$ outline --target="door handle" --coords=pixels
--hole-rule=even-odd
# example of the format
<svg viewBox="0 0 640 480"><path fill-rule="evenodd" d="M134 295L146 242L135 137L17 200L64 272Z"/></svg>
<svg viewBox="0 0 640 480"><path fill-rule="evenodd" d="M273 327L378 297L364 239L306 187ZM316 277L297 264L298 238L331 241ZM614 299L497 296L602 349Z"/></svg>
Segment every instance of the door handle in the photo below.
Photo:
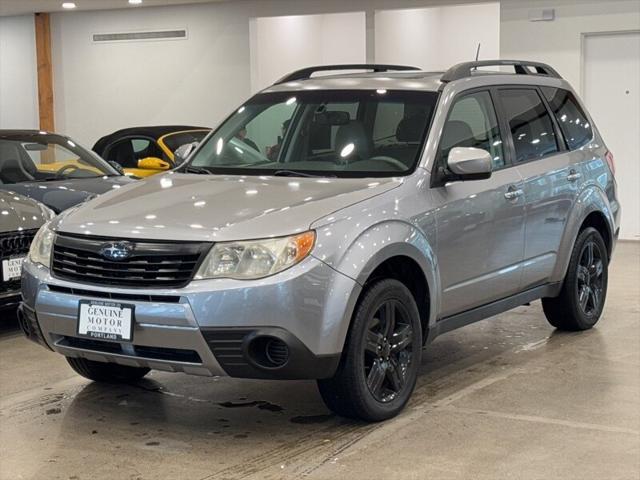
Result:
<svg viewBox="0 0 640 480"><path fill-rule="evenodd" d="M574 171L576 170L571 170L567 177L567 180L570 182L574 182L581 178L581 173Z"/></svg>
<svg viewBox="0 0 640 480"><path fill-rule="evenodd" d="M505 191L504 197L509 200L515 200L524 195L524 191L513 186L509 186L509 187L506 193Z"/></svg>

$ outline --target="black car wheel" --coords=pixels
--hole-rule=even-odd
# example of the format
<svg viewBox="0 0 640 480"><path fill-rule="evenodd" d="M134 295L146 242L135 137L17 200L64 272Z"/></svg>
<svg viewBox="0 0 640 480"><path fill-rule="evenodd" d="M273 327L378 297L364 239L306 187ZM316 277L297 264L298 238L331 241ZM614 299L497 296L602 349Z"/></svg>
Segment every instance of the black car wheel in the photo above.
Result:
<svg viewBox="0 0 640 480"><path fill-rule="evenodd" d="M572 254L561 292L558 297L542 299L543 308L548 321L558 329L574 331L592 328L598 321L602 313L606 297L608 280L608 251L600 233L595 228L586 228L578 235Z"/></svg>
<svg viewBox="0 0 640 480"><path fill-rule="evenodd" d="M416 303L410 291L400 282L391 278L377 282L368 287L356 309L341 363L335 376L330 379L318 381L320 392L327 406L340 415L372 421L379 421L395 416L404 408L414 388L421 359L422 341L420 317Z"/></svg>

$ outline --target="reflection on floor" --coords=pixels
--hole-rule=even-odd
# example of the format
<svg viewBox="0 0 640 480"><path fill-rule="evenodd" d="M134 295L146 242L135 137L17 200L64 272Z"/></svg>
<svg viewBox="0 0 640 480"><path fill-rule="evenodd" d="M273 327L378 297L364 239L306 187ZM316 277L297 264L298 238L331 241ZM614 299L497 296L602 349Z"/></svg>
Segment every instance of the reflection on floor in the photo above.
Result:
<svg viewBox="0 0 640 480"><path fill-rule="evenodd" d="M382 424L368 425L335 417L324 408L313 382L267 382L195 377L155 372L136 385L117 386L93 384L73 374L62 358L23 340L8 312L1 312L0 355L0 479L164 479L325 478L374 479L408 478L485 479L635 479L640 478L640 243L619 243L612 267L609 296L603 321L593 331L577 334L557 333L546 323L538 302L441 337L426 350L418 386L408 409L398 418Z"/></svg>

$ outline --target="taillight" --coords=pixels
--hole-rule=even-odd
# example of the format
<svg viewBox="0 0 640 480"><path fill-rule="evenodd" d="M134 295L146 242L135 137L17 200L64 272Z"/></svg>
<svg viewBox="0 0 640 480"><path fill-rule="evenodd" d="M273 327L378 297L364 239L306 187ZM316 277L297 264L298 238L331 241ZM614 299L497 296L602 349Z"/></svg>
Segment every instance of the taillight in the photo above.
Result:
<svg viewBox="0 0 640 480"><path fill-rule="evenodd" d="M605 158L607 162L612 173L613 174L615 175L615 167L614 158L613 154L609 151L607 151L605 155Z"/></svg>

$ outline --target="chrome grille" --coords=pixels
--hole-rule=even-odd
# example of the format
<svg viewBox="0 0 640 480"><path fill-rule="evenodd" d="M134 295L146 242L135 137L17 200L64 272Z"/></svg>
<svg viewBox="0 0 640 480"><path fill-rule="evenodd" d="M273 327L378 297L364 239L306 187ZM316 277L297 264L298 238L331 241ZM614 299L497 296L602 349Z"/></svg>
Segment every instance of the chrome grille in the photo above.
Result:
<svg viewBox="0 0 640 480"><path fill-rule="evenodd" d="M104 245L119 240L106 238L57 235L54 243L52 265L52 272L55 277L77 281L87 284L109 285L142 288L181 287L186 285L193 277L202 258L210 248L211 243L195 242L168 242L137 240L129 240L133 245L133 250L128 258L120 260L111 260L101 256L100 251Z"/></svg>

